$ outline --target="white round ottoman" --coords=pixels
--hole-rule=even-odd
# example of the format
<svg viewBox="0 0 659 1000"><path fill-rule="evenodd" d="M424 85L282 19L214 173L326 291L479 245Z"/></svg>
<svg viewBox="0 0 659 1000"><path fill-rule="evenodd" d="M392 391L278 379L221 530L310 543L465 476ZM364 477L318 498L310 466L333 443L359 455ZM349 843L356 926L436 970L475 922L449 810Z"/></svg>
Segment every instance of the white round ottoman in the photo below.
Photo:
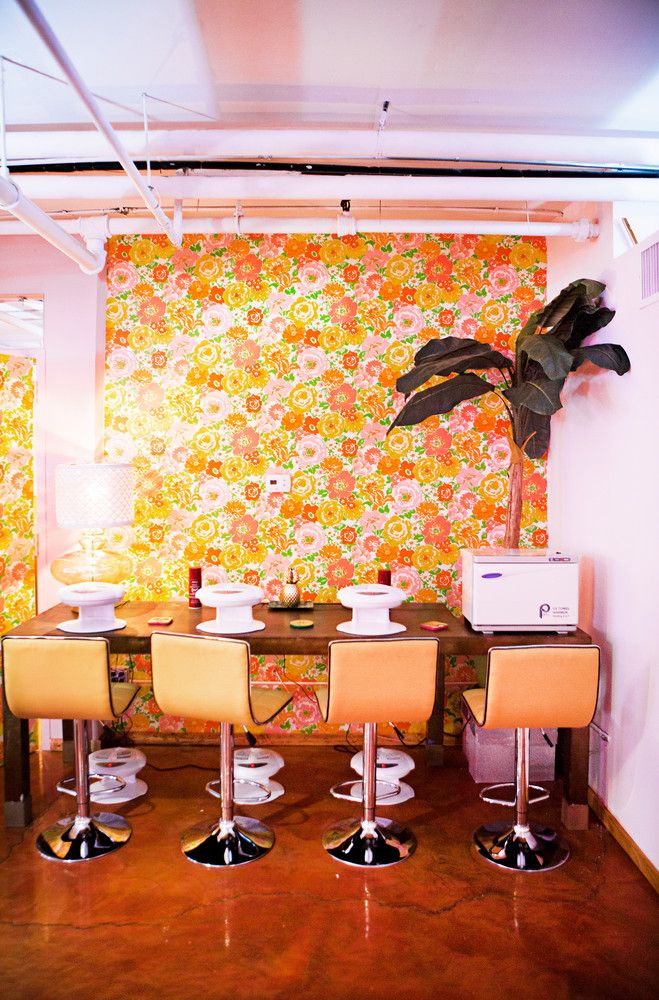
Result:
<svg viewBox="0 0 659 1000"><path fill-rule="evenodd" d="M284 759L278 752L269 749L257 747L238 748L234 753L234 802L253 805L259 804L279 797L284 794L284 787L278 782L272 780L272 776L284 766ZM254 782L261 784L268 792L268 799L264 798L260 789Z"/></svg>
<svg viewBox="0 0 659 1000"><path fill-rule="evenodd" d="M405 625L390 621L389 609L401 605L405 597L404 592L398 588L381 584L364 584L342 588L338 592L338 598L344 606L352 609L352 620L337 625L337 630L348 634L362 636L391 635L406 631Z"/></svg>
<svg viewBox="0 0 659 1000"><path fill-rule="evenodd" d="M83 582L69 585L60 589L59 598L61 603L71 607L79 607L79 617L58 624L57 628L63 631L73 633L95 633L116 630L125 627L126 622L115 617L115 605L124 598L124 590L120 585L100 582Z"/></svg>
<svg viewBox="0 0 659 1000"><path fill-rule="evenodd" d="M143 752L134 748L113 747L92 752L89 756L89 773L99 776L102 780L90 786L90 796L92 801L105 804L126 802L145 794L149 786L135 775L146 765L147 759ZM122 778L126 786L116 788L115 783L107 780L115 777Z"/></svg>
<svg viewBox="0 0 659 1000"><path fill-rule="evenodd" d="M242 584L219 584L200 588L196 594L202 605L216 608L216 619L199 623L196 627L198 631L227 635L248 633L264 629L266 624L253 618L252 607L263 600L264 594L260 588Z"/></svg>

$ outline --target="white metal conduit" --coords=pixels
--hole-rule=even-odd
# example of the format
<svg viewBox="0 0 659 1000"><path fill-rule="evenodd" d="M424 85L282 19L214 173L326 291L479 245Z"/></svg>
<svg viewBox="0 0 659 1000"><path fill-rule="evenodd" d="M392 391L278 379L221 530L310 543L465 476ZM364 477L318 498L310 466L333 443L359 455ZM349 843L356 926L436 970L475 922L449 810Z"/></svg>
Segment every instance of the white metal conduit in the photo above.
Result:
<svg viewBox="0 0 659 1000"><path fill-rule="evenodd" d="M95 252L84 246L69 233L79 232L80 228L68 229L56 222L40 208L24 196L15 183L6 176L0 176L0 208L9 212L20 222L14 223L10 222L3 225L17 226L24 233L26 228L40 236L77 263L85 273L96 274L104 269L106 258L103 236L90 236L86 241L88 247L94 248Z"/></svg>
<svg viewBox="0 0 659 1000"><path fill-rule="evenodd" d="M433 202L471 201L524 202L597 202L630 201L659 202L659 177L630 178L626 177L491 177L461 176L433 177L349 174L343 175L314 175L270 170L190 171L183 174L153 176L154 186L162 200L242 202L271 200L285 203L323 201L337 205L344 199L369 202L408 201L431 208ZM37 172L21 174L21 186L26 195L35 200L71 200L80 205L86 201L115 205L129 205L135 194L123 175L53 174Z"/></svg>
<svg viewBox="0 0 659 1000"><path fill-rule="evenodd" d="M568 237L580 242L597 237L599 230L598 225L586 219L563 223L514 221L430 219L359 219L348 213L332 217L318 218L297 216L288 218L268 217L197 217L182 221L182 231L189 234L302 234L407 233L430 234L441 233L482 235ZM114 235L148 235L160 233L160 228L152 219L123 217L111 218L98 217L81 220L68 219L56 224L68 233L80 233L88 240L91 233ZM26 231L19 224L9 221L0 221L0 235L22 235Z"/></svg>
<svg viewBox="0 0 659 1000"><path fill-rule="evenodd" d="M105 138L149 210L157 221L161 230L165 232L173 244L180 245L181 241L180 234L175 232L174 227L163 211L153 189L148 186L130 158L91 92L85 84L38 7L32 0L17 0L19 5L59 65L63 73L86 107L94 124Z"/></svg>

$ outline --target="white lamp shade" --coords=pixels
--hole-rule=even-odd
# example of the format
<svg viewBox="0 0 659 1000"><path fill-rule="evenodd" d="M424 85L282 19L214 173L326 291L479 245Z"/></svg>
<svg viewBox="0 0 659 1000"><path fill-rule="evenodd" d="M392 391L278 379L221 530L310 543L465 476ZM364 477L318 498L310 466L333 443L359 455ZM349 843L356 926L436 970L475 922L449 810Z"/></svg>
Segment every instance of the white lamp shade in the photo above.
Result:
<svg viewBox="0 0 659 1000"><path fill-rule="evenodd" d="M55 481L56 517L58 525L63 528L99 529L131 524L134 519L134 497L133 493L134 477L133 468L131 464L88 463L88 464L57 465Z"/></svg>

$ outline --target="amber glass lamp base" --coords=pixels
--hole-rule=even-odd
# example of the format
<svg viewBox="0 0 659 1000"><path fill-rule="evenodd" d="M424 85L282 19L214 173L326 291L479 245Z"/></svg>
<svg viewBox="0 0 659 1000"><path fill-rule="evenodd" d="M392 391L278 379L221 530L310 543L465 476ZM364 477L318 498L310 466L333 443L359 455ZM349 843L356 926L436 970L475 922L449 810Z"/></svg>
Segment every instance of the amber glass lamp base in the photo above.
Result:
<svg viewBox="0 0 659 1000"><path fill-rule="evenodd" d="M131 574L132 562L128 556L103 548L103 533L99 531L87 531L80 537L81 548L64 554L56 558L51 565L51 573L55 579L66 585L92 581L114 583L119 583Z"/></svg>

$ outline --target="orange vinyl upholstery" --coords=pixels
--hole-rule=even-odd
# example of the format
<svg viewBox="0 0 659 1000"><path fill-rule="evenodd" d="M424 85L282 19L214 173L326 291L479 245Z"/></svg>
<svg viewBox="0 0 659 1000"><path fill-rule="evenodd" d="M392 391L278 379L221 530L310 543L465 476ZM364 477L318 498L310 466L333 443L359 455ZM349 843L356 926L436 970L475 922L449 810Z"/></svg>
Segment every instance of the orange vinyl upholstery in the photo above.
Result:
<svg viewBox="0 0 659 1000"><path fill-rule="evenodd" d="M587 726L592 720L597 704L600 662L600 649L596 646L545 645L541 646L496 647L489 650L486 685L485 689L466 690L463 696L477 724L485 729L512 728L541 728L552 727L579 728Z"/></svg>
<svg viewBox="0 0 659 1000"><path fill-rule="evenodd" d="M94 720L103 720L117 717L127 708L139 689L139 685L123 683L112 684L110 678L109 644L107 639L98 637L8 637L2 640L5 691L8 705L12 713L19 718L64 718Z"/></svg>
<svg viewBox="0 0 659 1000"><path fill-rule="evenodd" d="M333 723L377 723L391 720L424 721L431 715L434 703L439 641L431 637L420 639L397 639L375 640L363 639L334 641L329 644L328 683L327 692L319 692L319 704L326 721Z"/></svg>
<svg viewBox="0 0 659 1000"><path fill-rule="evenodd" d="M215 721L241 725L267 722L289 703L292 697L288 692L255 688L250 692L249 660L250 654L248 643L242 640L153 632L151 639L152 673L155 700L164 712L203 721Z"/></svg>

